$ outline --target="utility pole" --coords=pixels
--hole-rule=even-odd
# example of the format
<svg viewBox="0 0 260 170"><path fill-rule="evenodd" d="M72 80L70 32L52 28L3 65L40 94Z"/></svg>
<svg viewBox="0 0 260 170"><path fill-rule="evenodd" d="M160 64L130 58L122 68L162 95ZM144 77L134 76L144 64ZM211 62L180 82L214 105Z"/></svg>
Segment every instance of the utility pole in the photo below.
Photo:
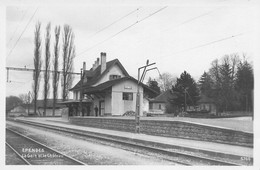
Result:
<svg viewBox="0 0 260 170"><path fill-rule="evenodd" d="M252 113L252 122L254 119L254 90L252 90L251 92L252 102L251 100Z"/></svg>
<svg viewBox="0 0 260 170"><path fill-rule="evenodd" d="M28 95L28 104L27 102L28 106L28 117L29 115L30 103L30 98L31 94L29 90Z"/></svg>
<svg viewBox="0 0 260 170"><path fill-rule="evenodd" d="M7 82L9 82L9 68L5 68L7 69Z"/></svg>
<svg viewBox="0 0 260 170"><path fill-rule="evenodd" d="M138 69L138 77L137 90L136 105L136 109L135 120L136 126L135 131L136 133L140 133L140 87L139 87L143 80L146 73L146 68L152 65L157 64L155 63L149 64L149 60L147 60L146 65L139 68ZM143 72L141 78L140 75L140 70L143 69ZM150 68L148 71L151 70ZM154 67L153 69L155 69Z"/></svg>
<svg viewBox="0 0 260 170"><path fill-rule="evenodd" d="M81 70L81 74L80 83L81 81L80 86L80 96L79 111L79 115L82 116L83 116L83 109L82 105L83 91L83 74L82 76L83 72L82 74L83 70L82 68Z"/></svg>
<svg viewBox="0 0 260 170"><path fill-rule="evenodd" d="M186 112L186 92L187 88L184 89L184 93L185 97L184 95L185 99L185 102L184 105L185 103L184 108L184 112Z"/></svg>

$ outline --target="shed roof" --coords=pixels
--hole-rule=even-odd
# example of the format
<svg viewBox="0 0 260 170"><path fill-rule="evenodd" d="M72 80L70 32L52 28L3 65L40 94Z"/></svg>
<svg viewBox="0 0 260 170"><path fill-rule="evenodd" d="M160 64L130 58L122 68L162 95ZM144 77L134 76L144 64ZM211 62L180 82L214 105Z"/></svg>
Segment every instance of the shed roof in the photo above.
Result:
<svg viewBox="0 0 260 170"><path fill-rule="evenodd" d="M177 98L176 94L177 93L173 91L169 89L170 90L167 90L159 95L153 99L150 99L150 102L155 103L166 103L170 100L168 99L172 99Z"/></svg>

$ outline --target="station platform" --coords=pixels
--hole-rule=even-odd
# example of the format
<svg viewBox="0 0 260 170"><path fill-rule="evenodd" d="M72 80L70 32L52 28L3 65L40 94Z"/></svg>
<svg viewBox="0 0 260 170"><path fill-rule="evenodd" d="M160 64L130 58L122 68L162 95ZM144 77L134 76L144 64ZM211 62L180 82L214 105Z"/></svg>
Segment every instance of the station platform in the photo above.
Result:
<svg viewBox="0 0 260 170"><path fill-rule="evenodd" d="M42 123L48 125L53 125L66 128L93 133L99 135L104 135L122 139L123 138L130 140L138 141L142 141L143 143L147 143L151 142L163 145L171 146L185 149L189 148L189 150L200 151L212 152L213 153L218 154L218 156L224 155L228 155L235 156L242 159L245 157L253 159L253 148L249 147L232 145L219 143L210 142L185 139L168 137L156 136L144 134L139 134L128 132L119 131L113 130L102 129L90 127L75 125L71 124L67 121L61 118L24 118L21 117L16 119Z"/></svg>

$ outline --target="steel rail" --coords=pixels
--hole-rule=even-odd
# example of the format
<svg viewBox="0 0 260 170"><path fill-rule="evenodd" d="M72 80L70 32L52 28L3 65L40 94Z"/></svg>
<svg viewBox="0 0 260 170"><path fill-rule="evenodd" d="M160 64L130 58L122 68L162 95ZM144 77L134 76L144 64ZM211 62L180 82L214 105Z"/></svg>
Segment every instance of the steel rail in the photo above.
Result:
<svg viewBox="0 0 260 170"><path fill-rule="evenodd" d="M197 155L193 155L176 151L171 151L154 147L142 145L141 144L133 143L125 141L121 141L114 138L111 138L89 133L81 130L76 130L78 131L69 128L61 127L53 125L47 125L43 123L27 121L25 120L15 120L16 122L20 122L26 124L32 125L33 126L45 128L62 132L78 135L85 137L96 138L94 139L104 140L110 142L118 143L120 144L138 148L143 149L151 150L157 153L162 153L169 156L180 157L185 157L189 159L195 159L199 161L205 161L213 165L217 165L236 166L241 166L241 164L233 163L221 160L218 160L213 158ZM189 164L184 161L175 161L174 159L173 163L174 162L185 165L191 165L193 164Z"/></svg>
<svg viewBox="0 0 260 170"><path fill-rule="evenodd" d="M23 138L24 138L29 141L38 144L36 145L40 145L40 146L49 150L60 155L61 155L66 158L73 162L74 162L78 165L86 165L86 163L80 161L74 158L69 156L54 149L48 146L33 139L18 132L8 128L5 129L9 131L10 131L15 134ZM31 165L32 165L29 161L25 160ZM7 145L11 146L12 148L14 147L9 144ZM14 148L13 151L14 149L16 153L18 153Z"/></svg>
<svg viewBox="0 0 260 170"><path fill-rule="evenodd" d="M5 142L5 143L17 156L24 162L28 165L31 165L31 163L27 161L23 156L22 158L22 155L15 150L8 142Z"/></svg>

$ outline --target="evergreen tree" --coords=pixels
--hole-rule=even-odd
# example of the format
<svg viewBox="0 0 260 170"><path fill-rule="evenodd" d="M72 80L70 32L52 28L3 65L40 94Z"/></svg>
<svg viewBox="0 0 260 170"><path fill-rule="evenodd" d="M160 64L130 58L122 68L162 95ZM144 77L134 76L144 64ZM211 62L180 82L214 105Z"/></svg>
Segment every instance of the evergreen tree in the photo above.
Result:
<svg viewBox="0 0 260 170"><path fill-rule="evenodd" d="M195 106L198 99L199 94L198 90L197 85L191 75L185 71L180 75L180 78L177 78L177 81L172 90L176 92L178 97L175 99L173 99L172 103L180 107L185 107L185 97L186 99L186 104Z"/></svg>
<svg viewBox="0 0 260 170"><path fill-rule="evenodd" d="M222 103L222 108L225 110L231 110L231 109L233 105L234 97L234 89L232 88L232 84L231 69L229 63L224 61L224 62L220 67L221 87L221 91L220 91Z"/></svg>
<svg viewBox="0 0 260 170"><path fill-rule="evenodd" d="M238 108L239 104L237 98L237 94L234 87L235 77L237 68L237 64L239 60L238 55L236 54L229 54L231 55L227 55L223 56L220 63L218 59L214 60L211 65L212 65L209 71L209 73L213 81L212 91L211 93L211 97L214 98L215 102L217 106L217 112L228 111L236 110Z"/></svg>
<svg viewBox="0 0 260 170"><path fill-rule="evenodd" d="M212 95L213 81L209 74L210 73L204 72L199 81L199 85L200 93L209 97L213 96Z"/></svg>
<svg viewBox="0 0 260 170"><path fill-rule="evenodd" d="M153 81L150 76L147 83L148 86L159 94L160 94L160 87L158 86L158 82L154 79ZM157 96L158 95L150 95L147 97L152 98L153 98Z"/></svg>
<svg viewBox="0 0 260 170"><path fill-rule="evenodd" d="M235 87L237 92L238 92L239 96L240 105L242 110L249 111L253 111L253 97L254 81L253 68L251 64L250 64L246 61L239 63L237 72L236 77Z"/></svg>

